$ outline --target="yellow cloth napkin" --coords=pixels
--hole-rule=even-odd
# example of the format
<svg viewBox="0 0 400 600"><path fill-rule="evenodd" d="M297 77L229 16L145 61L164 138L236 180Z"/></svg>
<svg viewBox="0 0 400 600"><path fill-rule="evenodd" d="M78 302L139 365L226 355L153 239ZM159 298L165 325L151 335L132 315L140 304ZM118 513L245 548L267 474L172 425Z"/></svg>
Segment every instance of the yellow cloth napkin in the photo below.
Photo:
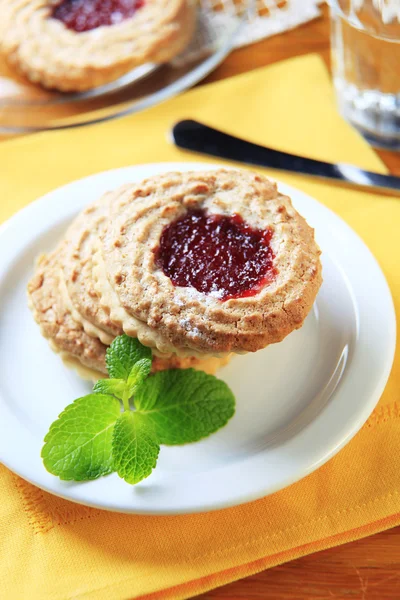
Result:
<svg viewBox="0 0 400 600"><path fill-rule="evenodd" d="M19 479L4 467L0 467L0 493L1 597L38 600L133 598L159 599L186 598L290 559L367 535L400 524L400 354L398 346L393 372L378 407L358 435L331 461L311 475L281 492L249 504L209 514L168 517L127 516L85 508L51 496ZM106 169L143 162L198 160L197 156L177 150L167 141L167 132L173 122L186 117L194 117L254 141L322 159L348 161L383 173L385 169L371 148L338 116L327 71L318 56L298 58L198 89L141 114L107 124L59 133L45 133L5 142L0 145L1 220L44 193L73 179ZM400 308L400 247L398 229L400 221L400 200L335 187L308 179L279 172L278 177L314 196L344 218L362 237L378 259L388 279L399 312Z"/></svg>

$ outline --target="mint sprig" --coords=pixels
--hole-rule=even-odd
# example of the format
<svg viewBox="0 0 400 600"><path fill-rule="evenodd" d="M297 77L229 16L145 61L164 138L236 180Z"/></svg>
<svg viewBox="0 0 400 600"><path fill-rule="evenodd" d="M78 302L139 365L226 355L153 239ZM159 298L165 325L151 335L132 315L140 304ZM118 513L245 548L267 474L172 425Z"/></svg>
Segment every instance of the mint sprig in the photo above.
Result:
<svg viewBox="0 0 400 600"><path fill-rule="evenodd" d="M213 376L193 369L173 369L150 375L152 362L152 351L137 340L124 334L116 338L107 351L106 362L109 379L101 379L94 386L93 393L78 399L66 408L52 425L45 437L41 455L46 469L61 479L80 481L94 479L115 471L128 483L135 484L149 476L155 467L160 449L160 444L179 445L198 441L223 427L234 414L235 399L227 384Z"/></svg>
<svg viewBox="0 0 400 600"><path fill-rule="evenodd" d="M146 417L139 413L129 411L123 413L117 421L115 425L113 437L113 449L114 467L120 477L124 479L127 483L134 484L139 482L150 475L156 464L160 449L157 437L151 423L147 421Z"/></svg>
<svg viewBox="0 0 400 600"><path fill-rule="evenodd" d="M160 443L168 445L179 445L197 441L208 436L222 427L233 416L235 409L235 398L226 383L201 371L193 369L186 370L170 370L158 372L143 383L137 391L135 398L135 406L153 425Z"/></svg>
<svg viewBox="0 0 400 600"><path fill-rule="evenodd" d="M51 426L44 439L45 443L42 450L42 456L45 467L48 471L64 480L72 480L79 481L95 479L113 471L112 445L113 431L115 423L120 416L120 402L112 396L101 394L91 394L76 400L65 409Z"/></svg>
<svg viewBox="0 0 400 600"><path fill-rule="evenodd" d="M127 380L133 367L140 360L147 361L149 368L148 372L150 372L152 360L152 353L151 349L141 344L136 338L132 338L124 334L116 338L107 350L106 355L106 366L110 378L114 378Z"/></svg>

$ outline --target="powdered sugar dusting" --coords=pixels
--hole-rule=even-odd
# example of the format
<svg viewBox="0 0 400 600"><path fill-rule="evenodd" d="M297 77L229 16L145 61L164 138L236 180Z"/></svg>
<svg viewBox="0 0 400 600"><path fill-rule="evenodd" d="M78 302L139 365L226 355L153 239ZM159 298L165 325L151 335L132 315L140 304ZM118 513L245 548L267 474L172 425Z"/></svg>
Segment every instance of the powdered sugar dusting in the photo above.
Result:
<svg viewBox="0 0 400 600"><path fill-rule="evenodd" d="M193 327L189 320L190 319L180 319L179 324L182 328L184 328L187 333L188 337L194 338L197 337L201 336L201 333L199 329L195 326Z"/></svg>

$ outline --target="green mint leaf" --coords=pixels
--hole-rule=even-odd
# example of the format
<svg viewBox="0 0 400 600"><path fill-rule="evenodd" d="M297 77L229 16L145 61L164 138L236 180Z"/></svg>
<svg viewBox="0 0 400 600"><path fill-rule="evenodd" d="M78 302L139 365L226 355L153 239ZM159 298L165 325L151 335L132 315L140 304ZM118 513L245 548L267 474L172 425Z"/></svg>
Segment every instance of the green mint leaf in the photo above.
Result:
<svg viewBox="0 0 400 600"><path fill-rule="evenodd" d="M72 480L79 481L95 479L113 471L112 448L112 436L115 423L120 415L120 402L112 396L99 394L91 394L76 400L65 409L51 426L44 440L45 442L41 454L45 467L48 471L64 480Z"/></svg>
<svg viewBox="0 0 400 600"><path fill-rule="evenodd" d="M124 479L127 483L136 484L150 475L156 464L160 448L153 428L141 414L129 410L121 415L116 423L113 434L112 447L114 467L120 477Z"/></svg>
<svg viewBox="0 0 400 600"><path fill-rule="evenodd" d="M142 359L147 359L151 361L152 356L152 352L150 348L144 346L136 339L124 334L115 338L111 345L107 350L106 355L106 364L108 372L110 378L127 380L135 363Z"/></svg>
<svg viewBox="0 0 400 600"><path fill-rule="evenodd" d="M147 358L142 358L135 363L132 368L128 377L127 382L129 397L132 397L138 388L148 376L150 374L152 363L151 359Z"/></svg>
<svg viewBox="0 0 400 600"><path fill-rule="evenodd" d="M224 426L233 415L235 410L235 398L227 384L213 376L193 369L181 370L177 369L158 372L147 379L138 387L135 397L135 407L147 420L153 424L159 443L169 445L178 445L197 441L209 435Z"/></svg>
<svg viewBox="0 0 400 600"><path fill-rule="evenodd" d="M126 381L122 379L99 379L96 383L93 388L93 392L103 394L112 395L122 400L127 386Z"/></svg>

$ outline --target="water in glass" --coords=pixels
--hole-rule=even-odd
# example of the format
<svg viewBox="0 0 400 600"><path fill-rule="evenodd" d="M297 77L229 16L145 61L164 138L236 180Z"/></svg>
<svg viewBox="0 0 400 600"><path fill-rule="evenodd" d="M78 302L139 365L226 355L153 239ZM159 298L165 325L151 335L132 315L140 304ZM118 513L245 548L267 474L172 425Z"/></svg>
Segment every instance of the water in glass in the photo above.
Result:
<svg viewBox="0 0 400 600"><path fill-rule="evenodd" d="M376 145L400 151L400 0L331 0L332 44L332 61L334 80L340 111L370 142Z"/></svg>

